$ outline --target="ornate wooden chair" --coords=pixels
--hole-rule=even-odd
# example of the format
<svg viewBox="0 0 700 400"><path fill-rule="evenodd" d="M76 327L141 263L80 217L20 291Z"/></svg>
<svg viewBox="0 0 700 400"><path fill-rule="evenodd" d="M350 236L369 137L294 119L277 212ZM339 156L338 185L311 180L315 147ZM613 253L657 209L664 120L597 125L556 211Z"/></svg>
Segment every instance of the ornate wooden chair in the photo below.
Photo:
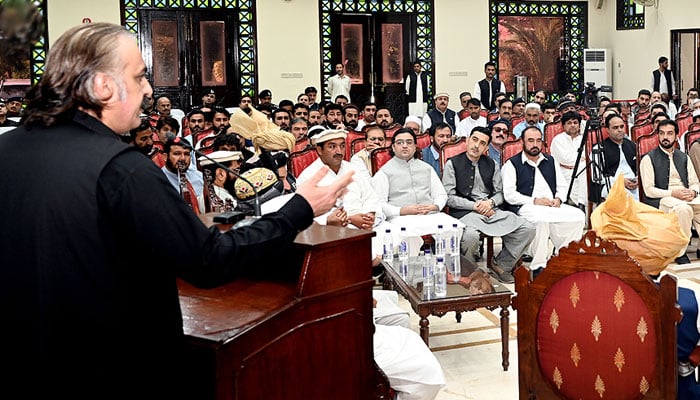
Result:
<svg viewBox="0 0 700 400"><path fill-rule="evenodd" d="M675 399L677 370L676 325L682 317L677 302L676 279L667 275L656 284L627 253L612 243L599 238L590 230L580 241L571 243L549 261L546 268L534 280L527 268L519 267L515 274L515 298L512 305L517 311L519 382L519 399Z"/></svg>
<svg viewBox="0 0 700 400"><path fill-rule="evenodd" d="M300 151L294 152L290 154L288 162L288 169L292 176L297 177L302 171L319 157L317 152L315 148L309 146L304 149Z"/></svg>
<svg viewBox="0 0 700 400"><path fill-rule="evenodd" d="M373 149L369 157L371 157L372 173L373 176L381 167L393 157L390 152L391 147L389 145L388 147L384 147Z"/></svg>
<svg viewBox="0 0 700 400"><path fill-rule="evenodd" d="M658 146L659 142L658 135L654 133L650 133L641 136L637 138L636 142L637 154L637 171L640 171L640 167L641 161L643 156ZM643 187L643 183L641 178L641 174L638 174L638 184L639 200L643 202L645 197Z"/></svg>

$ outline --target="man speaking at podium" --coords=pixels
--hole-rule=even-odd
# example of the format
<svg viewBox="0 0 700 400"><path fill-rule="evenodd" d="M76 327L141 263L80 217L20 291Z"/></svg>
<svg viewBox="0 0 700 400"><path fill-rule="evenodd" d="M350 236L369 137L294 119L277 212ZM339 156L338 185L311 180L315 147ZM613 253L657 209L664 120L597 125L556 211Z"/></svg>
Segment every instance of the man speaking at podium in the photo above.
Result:
<svg viewBox="0 0 700 400"><path fill-rule="evenodd" d="M86 24L70 29L53 44L42 79L31 89L22 127L1 136L0 217L0 300L3 305L2 361L6 365L3 390L23 398L178 398L184 337L176 277L201 285L216 285L235 278L245 268L262 268L269 264L265 257L289 247L299 231L308 227L315 216L329 211L352 178L352 172L325 187L316 186L328 170L323 169L302 186L284 207L244 228L223 233L215 228L207 229L182 200L152 161L120 141L118 136L139 125L143 102L153 95L136 39L121 26L104 23Z"/></svg>

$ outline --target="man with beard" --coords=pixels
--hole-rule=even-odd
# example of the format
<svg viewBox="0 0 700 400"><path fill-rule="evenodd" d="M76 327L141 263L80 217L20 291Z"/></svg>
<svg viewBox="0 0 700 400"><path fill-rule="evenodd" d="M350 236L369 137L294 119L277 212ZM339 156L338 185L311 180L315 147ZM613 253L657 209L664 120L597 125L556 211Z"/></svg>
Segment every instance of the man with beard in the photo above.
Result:
<svg viewBox="0 0 700 400"><path fill-rule="evenodd" d="M456 132L456 125L459 121L455 112L448 108L449 102L449 94L443 92L437 94L434 96L435 104L435 108L427 112L423 118L422 123L422 129L427 130L434 127L437 123L445 123L449 125L452 132Z"/></svg>
<svg viewBox="0 0 700 400"><path fill-rule="evenodd" d="M371 151L377 148L384 147L385 145L386 138L384 130L377 126L368 127L365 132L366 137L365 140L365 148L364 148L356 153L351 157L350 161L357 169L368 177L372 177Z"/></svg>
<svg viewBox="0 0 700 400"><path fill-rule="evenodd" d="M450 215L461 220L465 224L460 245L460 252L472 262L476 262L474 255L479 245L480 233L502 237L502 250L493 261L493 272L500 281L507 283L514 283L512 272L518 261L528 247L535 234L535 226L524 218L499 208L503 201L503 186L500 170L500 164L496 164L490 157L483 155L491 137L488 128L474 127L468 140L467 152L453 157L446 162L442 180L448 195L447 203Z"/></svg>
<svg viewBox="0 0 700 400"><path fill-rule="evenodd" d="M252 99L249 95L246 95L242 96L239 103L239 107L240 111L242 111L247 114L249 114L251 105L252 105Z"/></svg>
<svg viewBox="0 0 700 400"><path fill-rule="evenodd" d="M383 107L377 108L376 117L376 121L377 125L386 131L394 127L394 122L390 109Z"/></svg>
<svg viewBox="0 0 700 400"><path fill-rule="evenodd" d="M339 63L335 65L336 75L330 77L327 81L327 92L328 92L330 101L335 102L337 96L344 95L350 102L351 78L346 73L344 64Z"/></svg>
<svg viewBox="0 0 700 400"><path fill-rule="evenodd" d="M422 150L422 160L430 165L435 171L439 178L441 175L441 171L440 148L445 144L451 141L453 137L451 127L445 123L438 123L429 130L431 145Z"/></svg>
<svg viewBox="0 0 700 400"><path fill-rule="evenodd" d="M678 126L675 121L667 120L660 122L658 128L659 146L655 149L644 155L640 163L639 175L642 181L644 193L644 202L665 212L673 212L678 216L680 227L687 237L691 238L691 224L694 224L696 230L700 231L700 204L695 200L700 192L700 184L693 165L686 154L675 148L678 134ZM690 262L684 251L682 255L675 260L677 264L686 264Z"/></svg>
<svg viewBox="0 0 700 400"><path fill-rule="evenodd" d="M360 111L358 106L354 104L350 103L343 107L343 114L344 124L348 129L357 130L358 123L359 117L359 113Z"/></svg>
<svg viewBox="0 0 700 400"><path fill-rule="evenodd" d="M495 79L496 71L496 63L489 61L484 66L485 79L480 81L475 84L473 92L473 97L479 99L483 107L488 110L493 110L496 106L495 100L496 96L496 93L501 92L505 93L506 89L504 83L496 78Z"/></svg>
<svg viewBox="0 0 700 400"><path fill-rule="evenodd" d="M290 112L285 109L279 108L272 112L272 120L275 125L279 126L281 130L288 131L289 129L289 124L291 120L291 116Z"/></svg>
<svg viewBox="0 0 700 400"><path fill-rule="evenodd" d="M567 190L563 195L566 196L571 181L574 180L569 199L562 198L565 202L569 200L569 204L577 206L583 210L587 202L587 176L585 172L586 161L583 156L580 161L575 172L574 169L583 137L580 130L581 116L579 113L571 111L562 115L561 121L564 131L556 135L552 141L550 149L550 153L554 159L560 166L563 178L566 182Z"/></svg>
<svg viewBox="0 0 700 400"><path fill-rule="evenodd" d="M568 189L567 181L563 178L559 164L552 157L541 153L543 145L542 132L536 127L532 126L525 129L521 138L524 150L511 158L502 166L503 194L510 210L532 222L536 228L536 233L527 253L533 257L529 268L536 271L544 267L552 252L549 245L550 238L556 253L572 241L580 239L585 223L585 214L579 209L562 203Z"/></svg>
<svg viewBox="0 0 700 400"><path fill-rule="evenodd" d="M165 164L161 169L170 183L179 193L183 194L181 187L181 178L184 173L184 180L189 183L194 191L193 196L201 196L203 191L203 181L202 174L195 168L189 167L192 165L191 152L187 145L179 141L179 137L165 142L164 148L164 152L166 156Z"/></svg>
<svg viewBox="0 0 700 400"><path fill-rule="evenodd" d="M447 200L447 194L439 176L431 166L416 158L416 135L409 129L403 128L398 130L392 138L392 152L393 156L372 178L372 185L382 205L382 210L388 221L399 227L407 227L407 235L417 237L436 233L439 223L446 229L456 223L460 230L464 225L458 220L442 212Z"/></svg>
<svg viewBox="0 0 700 400"><path fill-rule="evenodd" d="M619 175L623 175L625 188L635 200L639 201L636 158L636 145L625 136L625 124L623 118L616 114L612 114L604 119L604 124L608 131L609 137L603 140L602 145L596 144L593 148L591 158L593 164L592 189L591 199L598 203L608 195L608 190Z"/></svg>
<svg viewBox="0 0 700 400"><path fill-rule="evenodd" d="M205 112L199 109L194 109L187 115L188 127L189 135L191 135L191 142L196 145L202 138L207 136L211 133L211 129L206 129L206 121ZM183 136L189 136L186 132Z"/></svg>
<svg viewBox="0 0 700 400"><path fill-rule="evenodd" d="M312 110L318 110L320 104L316 101L318 92L316 88L313 86L311 86L306 88L305 89L304 93L308 96L309 102L309 109Z"/></svg>
<svg viewBox="0 0 700 400"><path fill-rule="evenodd" d="M483 127L487 127L487 119L481 115L481 104L479 100L475 98L470 98L466 104L466 110L468 111L468 115L461 119L457 125L456 135L460 137L469 137L473 128L478 126Z"/></svg>
<svg viewBox="0 0 700 400"><path fill-rule="evenodd" d="M343 119L342 108L339 104L331 103L324 108L325 118L325 127L329 129L345 129L345 125L343 123Z"/></svg>
<svg viewBox="0 0 700 400"><path fill-rule="evenodd" d="M358 121L357 129L358 131L362 130L366 126L375 124L375 119L377 108L377 104L372 102L368 102L363 106L362 113L362 119Z"/></svg>
<svg viewBox="0 0 700 400"><path fill-rule="evenodd" d="M321 112L317 109L311 109L309 113L309 127L314 126L321 125L322 117L322 116Z"/></svg>
<svg viewBox="0 0 700 400"><path fill-rule="evenodd" d="M152 150L153 146L153 131L150 123L147 119L141 118L141 124L136 128L130 130L129 135L130 139L129 143L135 147L138 151L147 156L149 156Z"/></svg>
<svg viewBox="0 0 700 400"><path fill-rule="evenodd" d="M502 145L506 142L510 128L510 122L504 119L497 119L489 122L488 128L491 134L491 140L488 147L489 157L494 160L499 167L502 165Z"/></svg>
<svg viewBox="0 0 700 400"><path fill-rule="evenodd" d="M524 115L525 119L513 128L513 133L515 137L519 139L521 135L523 130L528 126L536 126L542 131L544 131L544 122L540 122L541 116L541 109L539 104L535 103L528 103L524 109Z"/></svg>
<svg viewBox="0 0 700 400"><path fill-rule="evenodd" d="M216 134L223 133L230 126L229 122L230 118L230 112L226 109L222 107L218 107L213 109L213 116L212 121L213 125L213 129Z"/></svg>
<svg viewBox="0 0 700 400"><path fill-rule="evenodd" d="M234 196L230 193L235 193L235 186L236 175L214 164L214 161L234 171L238 171L242 162L243 156L241 152L237 151L231 151L219 150L211 153L206 157L199 157L198 159L204 176L209 175L210 179L207 183L207 187L209 200L209 206L205 208L205 193L198 197L199 207L202 212L220 212L233 211L237 203Z"/></svg>

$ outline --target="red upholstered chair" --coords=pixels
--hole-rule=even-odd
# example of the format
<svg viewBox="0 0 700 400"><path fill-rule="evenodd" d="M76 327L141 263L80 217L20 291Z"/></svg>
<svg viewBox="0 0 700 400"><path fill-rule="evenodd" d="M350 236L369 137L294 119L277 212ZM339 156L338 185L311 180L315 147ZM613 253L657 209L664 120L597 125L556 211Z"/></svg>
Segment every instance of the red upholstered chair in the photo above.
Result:
<svg viewBox="0 0 700 400"><path fill-rule="evenodd" d="M431 145L430 136L428 133L424 133L416 136L417 147L421 149L421 150Z"/></svg>
<svg viewBox="0 0 700 400"><path fill-rule="evenodd" d="M501 154L501 165L503 165L512 157L522 151L523 147L522 140L518 139L516 140L510 140L504 143L502 147Z"/></svg>
<svg viewBox="0 0 700 400"><path fill-rule="evenodd" d="M599 238L590 230L580 241L571 243L549 261L546 268L533 280L528 269L519 266L515 274L515 298L512 305L517 311L519 382L519 399L675 399L677 370L676 325L682 317L677 302L676 279L665 275L658 284L652 281L635 261L613 243Z"/></svg>
<svg viewBox="0 0 700 400"><path fill-rule="evenodd" d="M158 148L154 146L152 153L150 155L151 160L160 168L161 168L166 165L165 164L165 160L166 156L162 149L163 148Z"/></svg>
<svg viewBox="0 0 700 400"><path fill-rule="evenodd" d="M219 135L214 135L216 136L211 136L203 138L200 142L200 148L207 147L211 147L218 136Z"/></svg>
<svg viewBox="0 0 700 400"><path fill-rule="evenodd" d="M678 131L680 136L684 135L689 129L689 128L693 121L692 120L692 116L691 114L687 114L687 115L679 117L677 114L676 119L676 121L678 125L679 130Z"/></svg>
<svg viewBox="0 0 700 400"><path fill-rule="evenodd" d="M366 135L363 129L363 132L353 131L355 130L348 130L346 137L346 147L345 158L344 156L345 161L349 161L351 157L354 153L352 150L353 149L352 144L354 140L359 139L365 139Z"/></svg>
<svg viewBox="0 0 700 400"><path fill-rule="evenodd" d="M440 149L440 167L441 173L447 160L452 157L459 154L463 153L467 151L467 142L466 137L460 137L459 139L453 142L449 142L444 144Z"/></svg>
<svg viewBox="0 0 700 400"><path fill-rule="evenodd" d="M393 157L390 152L391 147L389 146L387 147L376 148L372 151L370 155L371 159L372 171L372 176L385 164Z"/></svg>
<svg viewBox="0 0 700 400"><path fill-rule="evenodd" d="M396 123L392 124L392 125L385 129L384 130L386 138L388 139L392 138L396 131L403 127L400 124Z"/></svg>
<svg viewBox="0 0 700 400"><path fill-rule="evenodd" d="M319 157L317 152L315 148L309 146L302 150L301 151L293 152L290 154L288 162L288 170L294 177L298 177L301 172L308 166L312 163Z"/></svg>
<svg viewBox="0 0 700 400"><path fill-rule="evenodd" d="M700 127L698 127L698 128L690 130L686 133L685 138L685 152L688 153L693 142L698 139L700 138Z"/></svg>
<svg viewBox="0 0 700 400"><path fill-rule="evenodd" d="M542 150L549 155L549 150L551 146L552 141L555 136L563 132L563 125L559 122L553 122L545 124L544 134L545 150Z"/></svg>
<svg viewBox="0 0 700 400"><path fill-rule="evenodd" d="M641 161L644 155L658 146L659 142L657 134L653 133L648 133L637 138L636 142L637 154L637 171L640 171L640 167ZM641 175L638 175L639 201L643 201L645 197Z"/></svg>
<svg viewBox="0 0 700 400"><path fill-rule="evenodd" d="M366 140L363 138L355 138L351 143L351 147L350 145L351 151L352 156L366 147Z"/></svg>
<svg viewBox="0 0 700 400"><path fill-rule="evenodd" d="M650 120L650 115L651 117L650 111L651 110L647 109L646 110L642 112L638 112L634 117L634 124L637 125L638 123L642 123L643 121Z"/></svg>
<svg viewBox="0 0 700 400"><path fill-rule="evenodd" d="M636 142L641 136L649 134L653 132L653 126L650 120L648 120L640 124L635 124L631 129L631 137L630 137L633 142Z"/></svg>
<svg viewBox="0 0 700 400"><path fill-rule="evenodd" d="M515 117L511 119L511 129L513 128L525 120L525 117L523 116L519 117Z"/></svg>
<svg viewBox="0 0 700 400"><path fill-rule="evenodd" d="M489 113L486 115L487 121L487 122L491 122L492 121L499 118L499 114L497 113Z"/></svg>

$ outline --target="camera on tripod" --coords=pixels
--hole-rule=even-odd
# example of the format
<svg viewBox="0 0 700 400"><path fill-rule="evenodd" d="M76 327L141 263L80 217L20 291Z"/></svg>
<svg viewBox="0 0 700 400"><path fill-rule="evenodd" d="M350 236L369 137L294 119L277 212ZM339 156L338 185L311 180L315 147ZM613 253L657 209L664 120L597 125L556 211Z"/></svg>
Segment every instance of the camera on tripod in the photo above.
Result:
<svg viewBox="0 0 700 400"><path fill-rule="evenodd" d="M600 102L598 93L602 91L612 93L612 86L606 86L604 85L599 88L595 88L595 82L586 82L582 95L582 99L581 104L585 107L590 109L599 107Z"/></svg>

